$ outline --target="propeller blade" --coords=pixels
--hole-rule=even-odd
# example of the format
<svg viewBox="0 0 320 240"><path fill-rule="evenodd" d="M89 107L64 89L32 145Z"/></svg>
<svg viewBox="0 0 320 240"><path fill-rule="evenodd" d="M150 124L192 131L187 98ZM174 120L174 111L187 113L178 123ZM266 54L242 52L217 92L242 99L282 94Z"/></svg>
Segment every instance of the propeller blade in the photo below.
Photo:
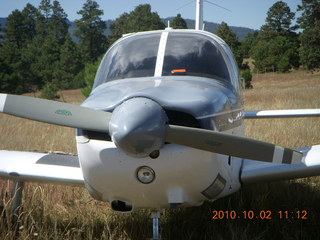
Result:
<svg viewBox="0 0 320 240"><path fill-rule="evenodd" d="M252 139L249 138L202 129L177 126L175 125L169 125L166 130L166 141L169 142L194 148L198 149L231 156L248 159L266 162L290 164L299 164L302 160L302 153L287 148L283 148L270 143L265 142Z"/></svg>
<svg viewBox="0 0 320 240"><path fill-rule="evenodd" d="M0 112L42 122L58 125L102 132L107 132L111 115L111 113L106 112L83 107L71 104L37 98L6 94L0 94Z"/></svg>

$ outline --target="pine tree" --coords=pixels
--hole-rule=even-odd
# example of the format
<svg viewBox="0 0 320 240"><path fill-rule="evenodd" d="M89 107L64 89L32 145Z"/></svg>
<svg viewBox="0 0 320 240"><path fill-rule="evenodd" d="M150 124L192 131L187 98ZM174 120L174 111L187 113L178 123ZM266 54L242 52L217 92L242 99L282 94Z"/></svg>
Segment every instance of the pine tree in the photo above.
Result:
<svg viewBox="0 0 320 240"><path fill-rule="evenodd" d="M252 48L257 40L258 32L259 31L254 31L256 32L250 33L241 41L241 50L244 58L248 58L250 57L250 53Z"/></svg>
<svg viewBox="0 0 320 240"><path fill-rule="evenodd" d="M254 45L251 50L251 54L254 60L255 67L260 71L271 71L286 72L293 68L299 67L298 44L297 34L292 30L296 27L291 25L291 21L293 20L294 16L287 4L281 1L277 1L269 10L266 19L266 24L262 26Z"/></svg>
<svg viewBox="0 0 320 240"><path fill-rule="evenodd" d="M111 26L112 34L109 38L110 43L112 43L122 36L124 34L133 32L146 31L165 29L165 25L156 12L151 12L151 6L148 4L144 4L136 7L133 11L129 13L125 13L115 20L114 24Z"/></svg>
<svg viewBox="0 0 320 240"><path fill-rule="evenodd" d="M38 9L28 3L21 12L17 10L13 11L8 17L6 26L4 28L4 34L3 45L0 49L1 63L0 75L2 76L1 84L3 89L12 93L20 93L41 88L46 84L46 87L54 85L57 87L64 87L72 81L71 73L75 75L80 71L78 67L73 66L78 64L79 59L76 55L75 51L71 51L70 43L71 39L65 40L68 33L68 23L67 16L58 1L53 1L53 5L49 0L42 0ZM64 48L62 52L61 48Z"/></svg>
<svg viewBox="0 0 320 240"><path fill-rule="evenodd" d="M66 89L76 87L74 86L79 87L78 86L74 81L76 75L80 72L83 67L79 50L77 46L72 40L70 35L68 34L64 43L61 47L60 52L60 58L59 65L55 72L55 76L54 77L58 83L59 84L57 84L60 89Z"/></svg>
<svg viewBox="0 0 320 240"><path fill-rule="evenodd" d="M294 19L295 15L290 9L288 5L285 2L281 1L277 1L268 11L266 20L266 24L265 26L270 30L278 32L289 32L295 29L297 27L295 26L291 26L292 20Z"/></svg>
<svg viewBox="0 0 320 240"><path fill-rule="evenodd" d="M103 15L103 10L100 10L97 2L91 0L87 0L80 11L77 13L82 16L81 19L75 21L77 28L75 35L79 38L80 42L80 46L83 56L84 62L93 62L102 54L106 51L107 46L107 42L104 33L106 26L105 22L101 20L101 15Z"/></svg>
<svg viewBox="0 0 320 240"><path fill-rule="evenodd" d="M38 7L39 14L36 23L36 30L38 37L40 37L45 38L49 33L48 25L50 17L51 17L52 10L52 6L50 0L41 0L40 4Z"/></svg>
<svg viewBox="0 0 320 240"><path fill-rule="evenodd" d="M30 61L25 61L24 54L28 45L34 37L35 32L34 25L32 29L32 14L27 14L34 10L31 5L27 5L22 12L15 10L8 16L6 25L4 31L3 45L0 50L0 54L2 58L4 68L0 70L6 77L1 81L7 81L5 85L10 86L5 88L12 93L21 93L30 89L32 82L29 65L30 65Z"/></svg>
<svg viewBox="0 0 320 240"><path fill-rule="evenodd" d="M128 24L130 15L127 13L122 13L119 18L117 18L110 28L112 33L108 38L110 44L121 38L123 34L132 32Z"/></svg>
<svg viewBox="0 0 320 240"><path fill-rule="evenodd" d="M18 89L21 78L14 68L6 58L7 54L6 53L7 47L6 50L0 47L0 92L5 93L21 93L22 89Z"/></svg>
<svg viewBox="0 0 320 240"><path fill-rule="evenodd" d="M185 20L181 17L181 14L177 14L177 15L172 21L170 25L173 29L187 29L187 24Z"/></svg>
<svg viewBox="0 0 320 240"><path fill-rule="evenodd" d="M144 4L136 7L129 15L129 21L128 23L133 33L134 32L146 31L164 29L165 27L164 23L162 21L159 16L156 12L151 12L151 6L148 4Z"/></svg>
<svg viewBox="0 0 320 240"><path fill-rule="evenodd" d="M59 68L60 52L60 44L58 40L52 35L48 35L48 36L43 43L41 39L35 39L35 40L29 50L35 52L35 58L33 63L31 67L32 67L33 72L37 74L38 78L41 79L40 86L45 83L53 81L55 72Z"/></svg>
<svg viewBox="0 0 320 240"><path fill-rule="evenodd" d="M3 39L2 30L2 26L0 23L0 49L3 45Z"/></svg>
<svg viewBox="0 0 320 240"><path fill-rule="evenodd" d="M40 89L45 85L46 87L55 85L55 88L63 88L65 85L62 80L58 78L58 73L60 70L60 49L64 44L68 31L68 25L67 15L61 7L59 1L53 1L52 5L50 0L42 0L38 9L39 13L35 23L36 25L36 35L31 44L29 44L27 49L25 52L25 58L31 62L30 68L34 75L35 83Z"/></svg>
<svg viewBox="0 0 320 240"><path fill-rule="evenodd" d="M39 11L32 5L28 3L24 9L23 8L22 13L24 17L24 25L26 32L26 42L30 43L36 35L36 22L39 15Z"/></svg>
<svg viewBox="0 0 320 240"><path fill-rule="evenodd" d="M298 11L302 11L301 17L299 17L297 21L299 23L299 27L304 30L303 31L300 36L301 45L299 51L301 62L304 67L309 70L316 70L320 69L320 0L302 0L302 4L298 6Z"/></svg>
<svg viewBox="0 0 320 240"><path fill-rule="evenodd" d="M57 1L53 1L53 3L51 7L52 11L48 24L48 27L50 31L50 34L54 35L54 36L62 45L68 33L69 24L68 22L67 15L62 8L59 2Z"/></svg>
<svg viewBox="0 0 320 240"><path fill-rule="evenodd" d="M21 49L25 43L26 34L26 30L24 24L24 17L22 13L18 10L14 10L7 18L7 21L5 26L3 30L4 34L4 42L9 42L15 46L16 48Z"/></svg>
<svg viewBox="0 0 320 240"><path fill-rule="evenodd" d="M68 23L67 15L62 8L59 2L54 0L52 4L50 0L42 0L39 6L39 14L36 23L36 27L37 35L40 35L44 41L49 35L53 35L62 45L68 32L69 22Z"/></svg>
<svg viewBox="0 0 320 240"><path fill-rule="evenodd" d="M90 95L90 91L91 92L95 77L96 74L100 63L100 59L94 63L88 63L86 64L84 69L83 76L86 86L86 87L82 89L82 94L87 97Z"/></svg>
<svg viewBox="0 0 320 240"><path fill-rule="evenodd" d="M235 33L236 32L233 32L225 22L222 22L219 26L217 30L216 34L220 37L228 44L232 51L236 59L238 66L240 67L242 66L243 56L240 47L240 42L239 42Z"/></svg>

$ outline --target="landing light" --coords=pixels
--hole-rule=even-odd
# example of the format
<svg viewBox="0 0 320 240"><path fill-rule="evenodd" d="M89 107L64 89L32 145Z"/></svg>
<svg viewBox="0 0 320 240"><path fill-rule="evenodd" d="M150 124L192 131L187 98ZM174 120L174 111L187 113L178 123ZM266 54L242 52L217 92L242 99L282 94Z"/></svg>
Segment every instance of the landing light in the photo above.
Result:
<svg viewBox="0 0 320 240"><path fill-rule="evenodd" d="M141 166L143 167L138 168L136 173L137 177L137 178L141 183L148 184L154 181L155 177L155 173L153 169L149 167L145 166Z"/></svg>

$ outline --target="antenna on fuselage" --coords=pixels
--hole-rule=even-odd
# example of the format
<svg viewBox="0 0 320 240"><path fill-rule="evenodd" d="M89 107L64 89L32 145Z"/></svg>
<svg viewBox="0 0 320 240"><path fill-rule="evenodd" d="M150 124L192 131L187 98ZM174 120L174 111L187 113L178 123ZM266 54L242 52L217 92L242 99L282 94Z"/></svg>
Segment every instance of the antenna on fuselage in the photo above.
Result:
<svg viewBox="0 0 320 240"><path fill-rule="evenodd" d="M198 30L202 29L203 27L203 0L196 0L196 18L195 29Z"/></svg>
<svg viewBox="0 0 320 240"><path fill-rule="evenodd" d="M196 18L195 29L198 30L204 30L203 17L203 0L196 0ZM214 5L223 9L231 12L230 10L219 5L211 2L209 1L204 1L210 4Z"/></svg>
<svg viewBox="0 0 320 240"><path fill-rule="evenodd" d="M203 15L203 2L206 2L215 6L221 8L230 12L231 12L230 10L219 5L206 0L193 0L186 4L176 9L177 10L178 10L185 7L190 4L194 2L195 1L196 3L196 14L195 29L198 30L204 30Z"/></svg>

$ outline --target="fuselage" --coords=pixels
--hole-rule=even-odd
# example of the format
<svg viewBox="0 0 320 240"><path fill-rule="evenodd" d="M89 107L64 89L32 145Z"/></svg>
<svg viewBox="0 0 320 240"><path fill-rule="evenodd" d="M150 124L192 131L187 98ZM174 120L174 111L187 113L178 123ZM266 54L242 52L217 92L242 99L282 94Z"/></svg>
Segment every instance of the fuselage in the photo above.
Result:
<svg viewBox="0 0 320 240"><path fill-rule="evenodd" d="M144 131L154 133L153 129L163 122L170 124L207 129L239 135L243 135L243 110L238 69L231 51L221 39L214 35L204 31L167 29L163 31L146 32L127 35L114 44L107 52L100 65L91 94L82 106L111 112L120 116L114 120L115 124L126 130L136 122L143 123L141 127L134 127L128 132L135 132L137 140ZM123 142L133 141L132 146L139 144L153 152L148 155L139 155L116 144L116 134L112 135L77 129L77 145L80 162L86 186L93 197L99 200L110 202L113 209L119 211L130 211L139 207L156 208L163 208L183 206L196 206L207 200L214 200L232 193L240 189L239 173L242 162L231 157L164 142L153 149L140 138L138 144L133 137ZM154 117L166 119L159 121L144 120L144 104L150 108L149 113L153 114L152 107L159 108L162 113ZM148 142L148 134L144 141ZM121 115L121 111L127 114Z"/></svg>

